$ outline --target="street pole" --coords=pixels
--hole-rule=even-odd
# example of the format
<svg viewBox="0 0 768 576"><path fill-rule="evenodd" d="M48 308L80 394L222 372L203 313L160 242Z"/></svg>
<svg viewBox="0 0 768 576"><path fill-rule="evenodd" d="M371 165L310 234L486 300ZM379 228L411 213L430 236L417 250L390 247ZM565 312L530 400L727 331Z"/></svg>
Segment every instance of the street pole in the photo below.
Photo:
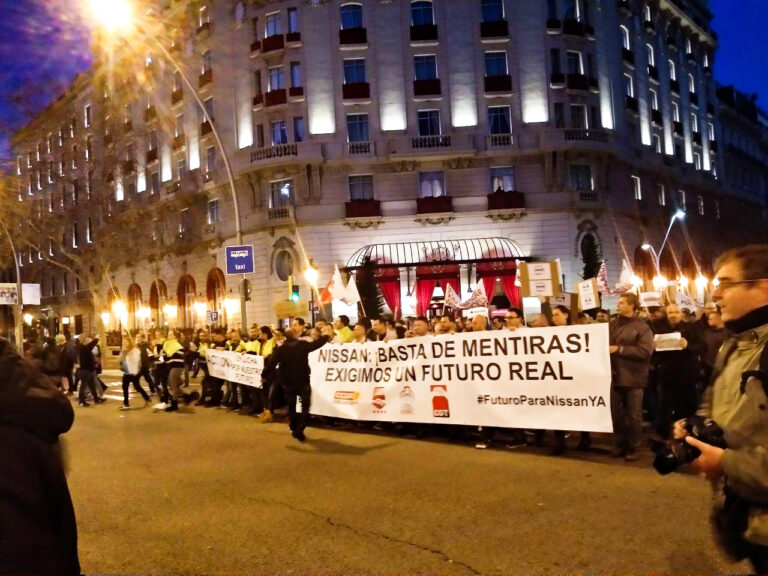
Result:
<svg viewBox="0 0 768 576"><path fill-rule="evenodd" d="M22 280L20 274L19 260L12 237L4 223L1 220L0 223L7 238L11 248L12 255L14 259L16 278L17 302L14 307L15 311L15 324L16 344L18 352L22 356L24 355L23 344L23 320L22 316L23 308L22 285Z"/></svg>
<svg viewBox="0 0 768 576"><path fill-rule="evenodd" d="M314 328L316 319L315 306L315 290L313 286L310 286L310 301L311 323Z"/></svg>

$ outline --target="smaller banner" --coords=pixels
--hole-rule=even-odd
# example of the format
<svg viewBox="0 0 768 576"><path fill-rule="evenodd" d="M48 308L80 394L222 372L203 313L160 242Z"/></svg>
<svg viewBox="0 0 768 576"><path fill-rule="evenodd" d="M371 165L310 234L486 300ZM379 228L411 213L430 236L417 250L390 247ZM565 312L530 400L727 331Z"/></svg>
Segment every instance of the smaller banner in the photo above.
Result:
<svg viewBox="0 0 768 576"><path fill-rule="evenodd" d="M639 296L640 302L641 307L663 307L663 294L660 292L641 292Z"/></svg>
<svg viewBox="0 0 768 576"><path fill-rule="evenodd" d="M0 305L14 305L18 304L17 284L13 283L0 283ZM22 284L22 285L22 303L25 305L40 305L40 284Z"/></svg>
<svg viewBox="0 0 768 576"><path fill-rule="evenodd" d="M206 357L209 374L214 377L238 384L261 388L261 376L264 366L264 358L258 355L219 350L213 350L209 349L206 353Z"/></svg>

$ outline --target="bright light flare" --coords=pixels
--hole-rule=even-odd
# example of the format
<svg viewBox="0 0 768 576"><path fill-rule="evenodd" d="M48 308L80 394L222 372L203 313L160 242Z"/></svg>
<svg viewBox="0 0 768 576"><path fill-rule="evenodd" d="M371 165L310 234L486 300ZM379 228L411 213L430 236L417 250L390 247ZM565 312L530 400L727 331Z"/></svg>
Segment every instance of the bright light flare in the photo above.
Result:
<svg viewBox="0 0 768 576"><path fill-rule="evenodd" d="M689 285L689 280L686 276L681 276L678 280L678 286L682 289L687 289Z"/></svg>
<svg viewBox="0 0 768 576"><path fill-rule="evenodd" d="M176 319L178 312L177 306L170 304L165 304L163 310L164 316L168 319Z"/></svg>
<svg viewBox="0 0 768 576"><path fill-rule="evenodd" d="M23 319L24 321L27 325L31 325L34 319L33 315L28 313L23 315Z"/></svg>
<svg viewBox="0 0 768 576"><path fill-rule="evenodd" d="M305 270L304 275L305 280L313 287L317 287L318 275L319 277L318 270L311 264L309 264L308 268Z"/></svg>
<svg viewBox="0 0 768 576"><path fill-rule="evenodd" d="M196 301L193 305L196 315L200 318L205 318L207 311L207 303L200 301Z"/></svg>
<svg viewBox="0 0 768 576"><path fill-rule="evenodd" d="M696 278L695 283L696 287L699 293L703 293L707 286L709 282L708 278L702 275L700 275Z"/></svg>
<svg viewBox="0 0 768 576"><path fill-rule="evenodd" d="M106 31L112 34L126 31L130 27L133 22L133 8L128 0L89 0L90 11L95 23Z"/></svg>
<svg viewBox="0 0 768 576"><path fill-rule="evenodd" d="M102 323L105 328L109 325L110 319L110 313L108 312L104 312L100 315Z"/></svg>
<svg viewBox="0 0 768 576"><path fill-rule="evenodd" d="M653 283L654 289L658 290L662 290L668 286L668 281L663 275L658 275L653 278Z"/></svg>
<svg viewBox="0 0 768 576"><path fill-rule="evenodd" d="M638 288L636 287L641 287L644 283L642 279L636 275L632 275L630 279L630 282L633 287Z"/></svg>
<svg viewBox="0 0 768 576"><path fill-rule="evenodd" d="M234 314L238 311L240 304L238 300L231 298L226 298L224 302L224 307L226 311L228 316L230 316Z"/></svg>

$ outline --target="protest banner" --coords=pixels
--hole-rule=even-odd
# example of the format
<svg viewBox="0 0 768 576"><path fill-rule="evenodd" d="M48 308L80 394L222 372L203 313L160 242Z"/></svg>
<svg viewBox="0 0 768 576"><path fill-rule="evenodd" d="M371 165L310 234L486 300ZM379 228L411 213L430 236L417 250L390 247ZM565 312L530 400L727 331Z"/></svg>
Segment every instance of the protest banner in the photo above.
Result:
<svg viewBox="0 0 768 576"><path fill-rule="evenodd" d="M238 384L261 388L261 376L264 366L264 357L252 354L243 354L236 352L221 350L213 350L209 349L206 353L209 375Z"/></svg>
<svg viewBox="0 0 768 576"><path fill-rule="evenodd" d="M328 344L310 355L313 414L359 420L588 431L611 432L610 394L611 378L607 324L531 329L516 332L492 331L346 345Z"/></svg>

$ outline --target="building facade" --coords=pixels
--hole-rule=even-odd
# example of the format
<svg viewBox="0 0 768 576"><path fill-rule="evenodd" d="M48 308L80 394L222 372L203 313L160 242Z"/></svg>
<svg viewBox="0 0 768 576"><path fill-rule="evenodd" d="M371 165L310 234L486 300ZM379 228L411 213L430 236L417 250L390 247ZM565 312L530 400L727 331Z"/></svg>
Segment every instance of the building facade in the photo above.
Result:
<svg viewBox="0 0 768 576"><path fill-rule="evenodd" d="M717 38L708 26L712 16L699 0L580 0L252 1L221 0L184 4L186 20L167 47L180 70L157 51L122 56L142 63L142 70L125 81L112 78L106 62L98 63L14 140L22 199L40 199L68 222L66 245L88 251L106 211L153 207L141 228L152 231L145 256L116 262L101 290L127 301L133 327L147 321L192 326L208 311L218 310L230 324L239 324L239 277L225 275L224 247L235 244L235 209L225 156L231 167L245 244L253 245L257 260L247 305L249 323L275 320L275 304L286 299L289 275L299 278L309 259L319 268L321 289L336 266L354 268L356 252L379 253L380 278L399 283L386 300L398 313L413 314L424 309L426 281L454 283L465 296L480 277L513 270L515 259L560 260L565 288L570 288L599 257L606 260L612 284L626 259L647 283L660 271L670 278L711 274L712 258L726 246L765 234L765 171L756 193L743 194L731 179L733 149L723 145L734 106L718 92L712 74ZM41 282L44 305L58 317L78 317L84 331L93 331L98 312L77 280L29 249L21 253L24 280ZM641 245L660 246L676 209L687 212L684 226L676 222L658 262ZM464 253L480 239L504 249ZM309 286L298 280L303 301L309 300ZM410 256L399 258L396 246L407 246ZM91 196L108 197L108 203L88 203ZM149 321L139 317L139 308L150 308ZM765 155L764 131L757 148Z"/></svg>

